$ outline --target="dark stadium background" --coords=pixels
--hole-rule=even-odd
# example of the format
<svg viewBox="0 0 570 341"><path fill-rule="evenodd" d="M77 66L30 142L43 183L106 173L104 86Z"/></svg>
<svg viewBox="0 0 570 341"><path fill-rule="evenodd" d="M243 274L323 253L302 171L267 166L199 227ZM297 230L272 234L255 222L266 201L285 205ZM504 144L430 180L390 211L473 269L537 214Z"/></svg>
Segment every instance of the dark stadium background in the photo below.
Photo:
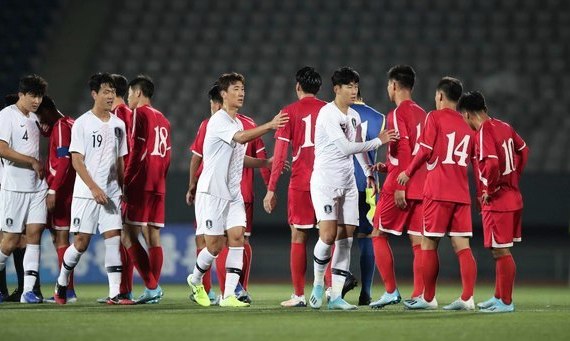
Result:
<svg viewBox="0 0 570 341"><path fill-rule="evenodd" d="M492 115L511 122L530 147L531 156L521 185L525 199L523 243L515 247L519 281L569 284L570 251L568 236L569 225L570 169L570 95L570 4L562 0L456 1L452 0L414 1L316 0L260 1L112 0L86 1L58 0L0 0L0 94L15 93L20 75L35 72L49 81L49 92L63 113L76 117L92 107L86 81L92 73L100 71L123 74L129 78L143 72L154 78L157 87L154 105L168 116L173 126L173 160L168 181L167 208L167 225L181 233L190 234L194 210L185 205L184 196L187 186L188 147L201 120L208 116L207 89L222 72L237 71L246 76L246 101L242 111L260 123L272 117L280 108L294 100L294 72L304 65L314 66L323 75L324 85L319 95L326 100L331 100L330 74L339 66L350 65L360 72L363 96L368 104L385 113L394 106L386 99L385 72L393 64L406 63L415 67L418 77L414 93L415 100L427 110L433 109L434 86L440 77L450 74L463 80L465 88L484 91ZM252 281L288 281L289 232L286 223L286 180L280 182L278 211L271 215L265 214L260 203L265 193L262 182L257 181L257 200L252 241L254 256ZM482 248L480 219L474 212L475 236L473 247L479 266L479 280L490 280L494 274L491 256ZM411 274L411 253L404 238L393 243L398 277L404 281ZM441 279L458 280L458 267L447 240L440 251ZM192 263L184 246L180 246L181 269ZM270 152L273 145L271 134L264 138ZM352 269L358 274L357 259L353 256ZM101 275L93 281L106 281ZM185 277L183 269L178 276Z"/></svg>

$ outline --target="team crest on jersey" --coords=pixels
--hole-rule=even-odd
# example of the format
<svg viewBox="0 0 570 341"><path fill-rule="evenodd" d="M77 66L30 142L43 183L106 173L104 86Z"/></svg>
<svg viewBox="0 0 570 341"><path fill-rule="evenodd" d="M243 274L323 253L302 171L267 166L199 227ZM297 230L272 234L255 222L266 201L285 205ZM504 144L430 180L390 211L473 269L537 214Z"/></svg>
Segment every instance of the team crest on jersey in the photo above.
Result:
<svg viewBox="0 0 570 341"><path fill-rule="evenodd" d="M77 218L77 217L73 219L73 224L75 227L79 227L80 223L80 218Z"/></svg>
<svg viewBox="0 0 570 341"><path fill-rule="evenodd" d="M206 228L211 229L213 227L213 223L212 220L206 220Z"/></svg>
<svg viewBox="0 0 570 341"><path fill-rule="evenodd" d="M6 226L8 227L12 227L13 225L13 219L11 218L7 218L6 221Z"/></svg>
<svg viewBox="0 0 570 341"><path fill-rule="evenodd" d="M118 127L117 126L114 130L115 136L119 139L123 138L122 137L122 130Z"/></svg>
<svg viewBox="0 0 570 341"><path fill-rule="evenodd" d="M330 205L325 205L324 208L325 213L330 214L332 211L332 206Z"/></svg>
<svg viewBox="0 0 570 341"><path fill-rule="evenodd" d="M356 119L354 118L352 118L351 121L354 128L356 128Z"/></svg>

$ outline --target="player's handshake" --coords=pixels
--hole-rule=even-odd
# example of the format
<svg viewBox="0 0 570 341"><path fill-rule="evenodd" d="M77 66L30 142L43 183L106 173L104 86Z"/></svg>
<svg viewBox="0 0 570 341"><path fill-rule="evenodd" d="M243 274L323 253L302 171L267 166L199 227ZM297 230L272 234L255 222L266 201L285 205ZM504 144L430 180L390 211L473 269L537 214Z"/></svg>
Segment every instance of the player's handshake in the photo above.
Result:
<svg viewBox="0 0 570 341"><path fill-rule="evenodd" d="M386 143L395 141L399 139L399 134L396 130L392 129L388 130L384 130L382 131L378 134L378 138L381 140L382 144L386 144Z"/></svg>

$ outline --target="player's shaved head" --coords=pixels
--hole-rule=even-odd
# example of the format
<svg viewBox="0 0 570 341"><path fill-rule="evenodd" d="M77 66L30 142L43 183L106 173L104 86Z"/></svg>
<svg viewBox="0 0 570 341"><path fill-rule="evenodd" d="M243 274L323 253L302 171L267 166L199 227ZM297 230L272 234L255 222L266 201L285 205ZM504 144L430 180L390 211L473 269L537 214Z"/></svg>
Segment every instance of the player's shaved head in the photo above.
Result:
<svg viewBox="0 0 570 341"><path fill-rule="evenodd" d="M353 82L355 83L359 83L359 74L353 69L349 67L342 67L336 70L335 70L331 78L333 86L340 85L347 85Z"/></svg>
<svg viewBox="0 0 570 341"><path fill-rule="evenodd" d="M463 86L460 80L452 77L443 77L439 82L437 86L437 90L443 93L447 99L453 102L457 102L461 96L463 91Z"/></svg>
<svg viewBox="0 0 570 341"><path fill-rule="evenodd" d="M118 74L113 74L111 75L115 83L116 95L118 97L124 98L128 91L128 81L126 77L122 75Z"/></svg>
<svg viewBox="0 0 570 341"><path fill-rule="evenodd" d="M303 92L312 94L316 95L320 89L322 84L322 80L320 74L312 67L306 66L297 71L296 76L296 80L299 84Z"/></svg>
<svg viewBox="0 0 570 341"><path fill-rule="evenodd" d="M388 80L392 80L398 83L400 87L412 90L415 83L415 77L416 75L414 70L411 66L407 65L396 65L389 70L387 74Z"/></svg>
<svg viewBox="0 0 570 341"><path fill-rule="evenodd" d="M33 74L32 75L28 75L21 78L19 82L19 87L18 92L24 94L30 94L36 97L41 97L46 94L47 90L48 83L41 77L37 75Z"/></svg>
<svg viewBox="0 0 570 341"><path fill-rule="evenodd" d="M459 99L457 106L457 111L462 112L468 112L472 113L483 112L487 112L487 108L486 104L485 99L482 93L478 91L471 91L463 94Z"/></svg>
<svg viewBox="0 0 570 341"><path fill-rule="evenodd" d="M132 80L129 84L129 87L133 89L134 90L139 89L145 97L150 98L148 99L152 98L155 89L154 84L152 80L149 76L145 75L138 75L137 77Z"/></svg>
<svg viewBox="0 0 570 341"><path fill-rule="evenodd" d="M222 74L218 80L217 84L218 83L220 87L220 91L227 91L231 85L236 84L234 83L241 82L245 87L245 80L244 76L238 73L234 72L233 72L231 73Z"/></svg>

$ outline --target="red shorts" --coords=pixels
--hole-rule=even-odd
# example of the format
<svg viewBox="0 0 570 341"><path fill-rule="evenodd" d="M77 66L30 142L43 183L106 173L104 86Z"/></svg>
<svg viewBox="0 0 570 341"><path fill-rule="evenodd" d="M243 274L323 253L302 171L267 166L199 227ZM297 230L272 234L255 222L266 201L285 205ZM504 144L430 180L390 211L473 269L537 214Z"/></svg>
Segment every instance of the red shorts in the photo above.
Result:
<svg viewBox="0 0 570 341"><path fill-rule="evenodd" d="M254 203L246 203L248 202L244 203L245 207L246 215L246 225L245 236L250 236L252 231L253 210Z"/></svg>
<svg viewBox="0 0 570 341"><path fill-rule="evenodd" d="M522 210L518 210L516 211L507 211L503 212L497 211L482 211L483 228L484 236L484 246L487 248L505 248L512 247L514 242L520 242L522 239Z"/></svg>
<svg viewBox="0 0 570 341"><path fill-rule="evenodd" d="M440 201L424 198L423 204L424 208L424 236L431 237L442 237L447 234L450 236L457 236L472 237L472 225L470 204L455 203L455 202Z"/></svg>
<svg viewBox="0 0 570 341"><path fill-rule="evenodd" d="M303 191L289 188L288 193L288 223L296 228L301 229L313 228L316 222L316 218L311 197L310 191Z"/></svg>
<svg viewBox="0 0 570 341"><path fill-rule="evenodd" d="M407 207L402 210L396 206L393 193L382 193L376 207L373 221L375 229L377 228L383 232L395 235L401 235L407 227L407 233L411 235L421 236L423 231L423 206L421 200L407 200Z"/></svg>
<svg viewBox="0 0 570 341"><path fill-rule="evenodd" d="M48 214L46 226L47 228L56 230L69 231L71 222L71 211L72 193L66 194L61 193L64 195L56 194L56 199L54 211Z"/></svg>
<svg viewBox="0 0 570 341"><path fill-rule="evenodd" d="M128 224L137 226L150 225L157 227L164 227L165 215L165 198L164 194L160 194L148 192L144 192L140 194L133 193L129 196L126 207L125 222Z"/></svg>

